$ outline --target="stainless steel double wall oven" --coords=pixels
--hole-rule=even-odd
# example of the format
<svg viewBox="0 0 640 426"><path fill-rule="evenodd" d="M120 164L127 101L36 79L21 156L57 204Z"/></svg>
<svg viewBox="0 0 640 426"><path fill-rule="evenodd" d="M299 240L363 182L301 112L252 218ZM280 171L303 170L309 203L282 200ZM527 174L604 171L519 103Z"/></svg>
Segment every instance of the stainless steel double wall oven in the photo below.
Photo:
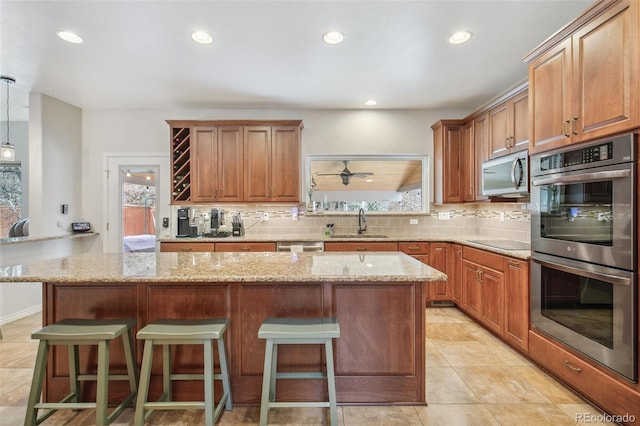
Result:
<svg viewBox="0 0 640 426"><path fill-rule="evenodd" d="M534 327L597 361L632 381L637 381L637 339L636 238L637 234L636 189L636 134L626 134L615 137L586 143L531 156L531 215L532 224L531 247L533 251L531 269L531 322Z"/></svg>

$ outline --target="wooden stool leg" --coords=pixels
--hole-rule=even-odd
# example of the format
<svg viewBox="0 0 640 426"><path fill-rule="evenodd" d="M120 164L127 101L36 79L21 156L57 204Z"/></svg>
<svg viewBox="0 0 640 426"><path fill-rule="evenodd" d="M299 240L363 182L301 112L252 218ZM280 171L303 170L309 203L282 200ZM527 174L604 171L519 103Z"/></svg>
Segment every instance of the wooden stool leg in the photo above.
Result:
<svg viewBox="0 0 640 426"><path fill-rule="evenodd" d="M272 372L271 373L272 364L272 360L274 352L274 345L272 339L266 339L265 356L263 374L263 381L260 414L260 426L266 426L268 418L270 395L270 388Z"/></svg>
<svg viewBox="0 0 640 426"><path fill-rule="evenodd" d="M171 345L167 344L162 344L163 352L163 397L166 397L165 401L173 401L172 395L171 376L171 370L172 372L171 363Z"/></svg>
<svg viewBox="0 0 640 426"><path fill-rule="evenodd" d="M130 387L130 391L133 393L137 393L139 380L137 367L135 361L133 354L133 347L132 332L130 328L126 333L127 334L122 336L123 340L123 344L125 356Z"/></svg>
<svg viewBox="0 0 640 426"><path fill-rule="evenodd" d="M331 425L335 426L338 425L337 414L337 402L335 384L334 364L333 360L332 339L327 339L325 343L326 363L327 379L328 387L329 403L330 411Z"/></svg>
<svg viewBox="0 0 640 426"><path fill-rule="evenodd" d="M151 371L153 356L153 343L151 339L145 340L145 344L143 354L143 358L141 366L140 379L140 384L137 397L134 419L134 425L139 426L144 425L145 411L144 405L147 400L148 394Z"/></svg>
<svg viewBox="0 0 640 426"><path fill-rule="evenodd" d="M98 344L98 358L97 379L96 402L96 426L107 426L108 424L107 414L108 400L109 364L109 341L100 341Z"/></svg>
<svg viewBox="0 0 640 426"><path fill-rule="evenodd" d="M69 369L70 391L73 395L72 401L77 402L82 402L81 393L81 388L78 380L79 368L79 364L78 345L67 345L68 356L69 360Z"/></svg>
<svg viewBox="0 0 640 426"><path fill-rule="evenodd" d="M45 375L48 350L48 342L40 339L34 370L32 383L29 395L25 420L25 426L35 426L37 423L37 416L38 410L34 407L40 400L42 387Z"/></svg>
<svg viewBox="0 0 640 426"><path fill-rule="evenodd" d="M205 426L213 426L213 416L215 395L214 392L214 375L213 344L213 340L208 340L203 343L204 349L204 400L205 422Z"/></svg>
<svg viewBox="0 0 640 426"><path fill-rule="evenodd" d="M223 335L217 340L219 360L221 372L221 376L223 387L223 391L227 396L226 404L225 406L226 410L232 410L233 406L232 396L230 382L230 377L227 363L225 345Z"/></svg>
<svg viewBox="0 0 640 426"><path fill-rule="evenodd" d="M270 385L269 402L275 402L276 395L277 375L277 364L278 348L278 344L274 342L273 345L273 351L271 368L270 373Z"/></svg>

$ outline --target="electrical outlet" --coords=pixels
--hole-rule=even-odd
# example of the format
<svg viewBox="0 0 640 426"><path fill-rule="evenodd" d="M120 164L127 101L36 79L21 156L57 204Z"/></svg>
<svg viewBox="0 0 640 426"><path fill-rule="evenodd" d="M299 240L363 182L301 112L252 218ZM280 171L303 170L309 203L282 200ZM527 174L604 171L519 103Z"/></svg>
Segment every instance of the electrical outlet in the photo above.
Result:
<svg viewBox="0 0 640 426"><path fill-rule="evenodd" d="M505 214L504 212L500 212L500 222L504 222L505 220Z"/></svg>
<svg viewBox="0 0 640 426"><path fill-rule="evenodd" d="M417 225L418 223L418 219L413 219L413 218L409 220L409 224L412 225Z"/></svg>
<svg viewBox="0 0 640 426"><path fill-rule="evenodd" d="M449 211L444 211L442 212L438 212L438 219L441 220L450 220L450 215Z"/></svg>
<svg viewBox="0 0 640 426"><path fill-rule="evenodd" d="M263 212L262 215L262 220L264 221L268 221L269 219L269 213L265 212Z"/></svg>
<svg viewBox="0 0 640 426"><path fill-rule="evenodd" d="M605 216L604 213L600 212L598 214L598 221L603 221L605 220Z"/></svg>

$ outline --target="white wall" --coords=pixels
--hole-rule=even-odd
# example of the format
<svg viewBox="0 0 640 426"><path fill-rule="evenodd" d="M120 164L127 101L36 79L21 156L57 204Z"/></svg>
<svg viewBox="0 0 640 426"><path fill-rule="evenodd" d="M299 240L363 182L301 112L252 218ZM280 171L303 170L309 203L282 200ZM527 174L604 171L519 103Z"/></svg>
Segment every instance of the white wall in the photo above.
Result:
<svg viewBox="0 0 640 426"><path fill-rule="evenodd" d="M82 178L83 210L85 218L93 223L95 229L102 229L103 220L102 193L95 188L102 188L104 176L103 165L105 152L165 152L170 153L169 127L165 120L172 119L214 120L225 119L302 119L304 126L302 137L302 155L311 154L419 154L433 156L433 133L430 126L438 120L445 118L464 118L471 110L91 110L83 110L82 133Z"/></svg>
<svg viewBox="0 0 640 426"><path fill-rule="evenodd" d="M45 236L69 233L71 222L83 219L81 199L81 146L82 110L74 106L42 94L30 94L29 153L29 176L30 236ZM69 204L69 214L62 215L60 208L62 204Z"/></svg>

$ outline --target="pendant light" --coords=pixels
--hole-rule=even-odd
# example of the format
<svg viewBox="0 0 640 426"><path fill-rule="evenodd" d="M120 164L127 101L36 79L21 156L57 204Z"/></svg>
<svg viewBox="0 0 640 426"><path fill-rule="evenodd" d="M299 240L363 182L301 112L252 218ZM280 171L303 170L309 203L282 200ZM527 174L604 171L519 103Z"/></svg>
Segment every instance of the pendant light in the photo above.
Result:
<svg viewBox="0 0 640 426"><path fill-rule="evenodd" d="M6 141L3 142L0 148L0 161L15 161L15 147L10 142L10 132L9 103L9 85L15 83L15 79L11 77L2 75L0 76L0 80L6 84Z"/></svg>

